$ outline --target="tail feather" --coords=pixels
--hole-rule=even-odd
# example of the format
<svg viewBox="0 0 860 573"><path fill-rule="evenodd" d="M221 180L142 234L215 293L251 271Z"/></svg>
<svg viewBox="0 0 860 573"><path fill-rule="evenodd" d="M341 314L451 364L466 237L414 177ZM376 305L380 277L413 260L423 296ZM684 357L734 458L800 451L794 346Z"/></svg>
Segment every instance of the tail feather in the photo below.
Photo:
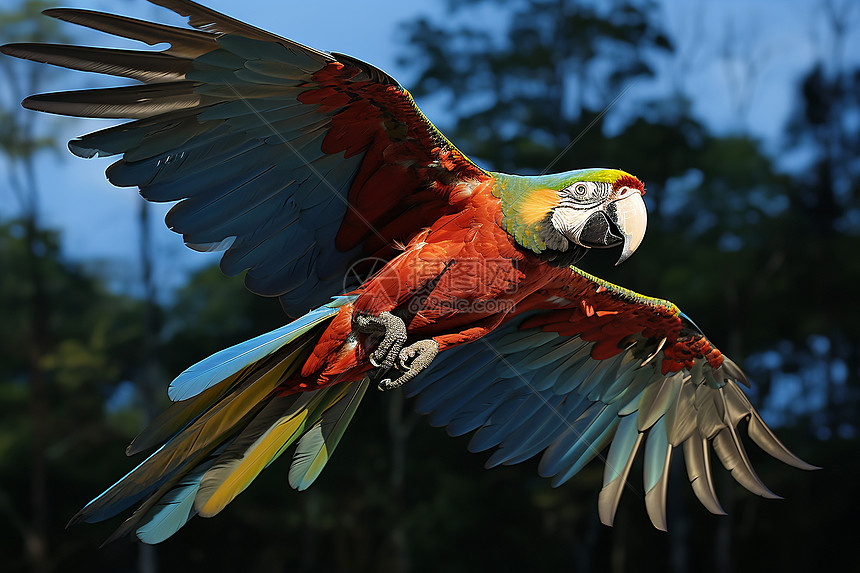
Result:
<svg viewBox="0 0 860 573"><path fill-rule="evenodd" d="M199 453L189 460L189 466L190 470L174 475L168 479L133 512L112 534L102 545L106 545L127 535L142 522L146 523L147 516L154 518L162 514L157 511L153 511L164 497L171 494L176 488L182 488L181 481L192 472L193 468L214 459L214 456L211 449ZM191 513L187 518L190 519Z"/></svg>
<svg viewBox="0 0 860 573"><path fill-rule="evenodd" d="M69 523L102 521L141 501L137 510L112 534L107 543L133 532L145 543L159 543L174 534L194 515L214 516L251 483L260 472L298 440L300 445L290 469L290 484L303 490L318 476L344 432L368 386L368 380L345 380L339 384L302 392L286 393L278 388L296 374L307 359L331 318L352 298L344 296L275 331L213 355L185 371L171 386L174 403L131 443L127 451L130 455L159 445L158 449L74 516Z"/></svg>
<svg viewBox="0 0 860 573"><path fill-rule="evenodd" d="M198 452L185 473L175 475L158 489L105 543L112 541L134 531L139 539L146 543L159 543L174 534L195 515L210 517L216 515L252 482L260 472L283 453L299 436L303 442L318 428L330 428L321 455L314 456L316 465L307 458L310 478L306 479L307 486L318 475L344 431L369 383L367 378L360 381L287 396L273 396L237 436L228 439L212 454L210 450Z"/></svg>
<svg viewBox="0 0 860 573"><path fill-rule="evenodd" d="M350 297L339 297L333 301L314 310L285 326L231 347L214 354L186 369L168 387L168 396L174 401L186 400L202 392L214 384L218 384L247 366L285 346L336 314L337 308L355 299Z"/></svg>
<svg viewBox="0 0 860 573"><path fill-rule="evenodd" d="M215 462L217 457L210 456L208 460L202 463L186 474L174 486L143 514L140 520L142 524L136 530L137 537L145 543L156 544L170 537L190 520L196 513L194 506L195 497L200 487L202 477Z"/></svg>
<svg viewBox="0 0 860 573"><path fill-rule="evenodd" d="M71 523L100 521L112 516L145 497L176 474L185 473L193 467L188 462L198 453L212 450L240 430L265 405L265 398L288 376L294 373L303 363L310 351L313 338L307 336L298 346L294 347L271 369L255 369L233 390L179 433L127 475L86 506L72 519Z"/></svg>
<svg viewBox="0 0 860 573"><path fill-rule="evenodd" d="M342 437L358 406L369 384L369 378L364 378L361 382L352 384L338 398L336 402L322 412L320 418L298 441L289 472L289 485L300 491L307 489L319 475Z"/></svg>
<svg viewBox="0 0 860 573"><path fill-rule="evenodd" d="M214 465L204 475L194 501L194 507L203 517L211 517L217 514L251 483L258 474L301 434L308 419L310 405L317 400L320 391L273 398L219 457Z"/></svg>
<svg viewBox="0 0 860 573"><path fill-rule="evenodd" d="M252 482L257 476L299 438L299 442L290 471L290 484L296 489L304 489L316 478L345 430L369 383L368 378L356 382L348 382L314 391L273 398L223 452L210 470L204 475L194 503L195 508L201 516L208 517L216 515Z"/></svg>
<svg viewBox="0 0 860 573"><path fill-rule="evenodd" d="M257 367L266 368L262 361L234 374L194 396L188 399L172 403L168 408L161 413L143 430L133 440L126 449L126 454L130 456L160 445L166 442L183 430L187 425L196 420L229 392L236 388L236 384L250 376L250 369ZM266 358L266 362L271 362L271 358Z"/></svg>

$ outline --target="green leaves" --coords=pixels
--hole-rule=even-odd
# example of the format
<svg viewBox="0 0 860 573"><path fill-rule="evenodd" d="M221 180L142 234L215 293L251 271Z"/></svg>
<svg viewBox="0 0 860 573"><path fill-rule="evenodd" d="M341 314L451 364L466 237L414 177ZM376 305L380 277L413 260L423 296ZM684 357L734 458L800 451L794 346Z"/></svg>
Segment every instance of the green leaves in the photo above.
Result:
<svg viewBox="0 0 860 573"><path fill-rule="evenodd" d="M542 171L568 142L574 140L593 119L598 118L592 132L552 170L563 171L589 165L590 150L599 139L603 125L597 114L634 79L653 75L654 57L671 50L671 44L658 22L656 4L646 1L622 1L609 7L569 1L547 2L536 0L502 3L479 0L460 5L446 26L422 17L406 27L412 49L401 62L414 65L420 72L417 82L408 82L418 96L444 97L457 120L454 131L443 129L468 154L488 163L491 168L507 172Z"/></svg>

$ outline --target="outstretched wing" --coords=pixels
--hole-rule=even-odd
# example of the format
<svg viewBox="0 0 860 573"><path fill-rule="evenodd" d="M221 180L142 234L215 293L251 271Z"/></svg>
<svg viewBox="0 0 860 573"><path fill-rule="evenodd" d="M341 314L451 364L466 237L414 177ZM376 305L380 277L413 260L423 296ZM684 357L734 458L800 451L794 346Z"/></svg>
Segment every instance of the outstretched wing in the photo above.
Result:
<svg viewBox="0 0 860 573"><path fill-rule="evenodd" d="M107 171L108 179L117 186L138 186L146 199L158 202L180 201L167 216L166 223L196 250L226 250L220 268L231 276L247 269L246 286L257 294L281 296L288 313L298 315L342 290L345 271L362 257L392 258L396 245L457 207L456 183L489 177L454 147L421 113L408 92L383 71L348 56L318 51L248 25L186 0L149 0L187 17L194 30L167 26L103 13L72 9L55 9L44 12L55 18L150 44L169 43L165 51L136 51L43 44L15 44L2 47L5 54L79 70L92 71L139 80L143 85L45 94L26 98L25 108L73 116L134 119L71 141L70 150L82 157L122 155Z"/></svg>
<svg viewBox="0 0 860 573"><path fill-rule="evenodd" d="M486 466L516 464L543 452L538 471L557 485L569 480L608 445L599 509L601 521L611 525L635 456L644 449L644 487L648 514L656 528L665 529L665 500L669 464L674 450L681 447L693 491L706 508L715 513L722 513L711 479L710 447L733 477L747 489L764 497L776 497L756 476L739 435L739 423L746 419L748 436L769 454L797 468L814 469L787 450L764 423L738 385L747 381L738 366L720 353L673 303L635 294L573 268L568 279L521 302L517 316L481 340L451 350L405 389L409 395L418 395L417 407L436 426L446 426L453 436L475 431L469 446L473 452L495 448Z"/></svg>

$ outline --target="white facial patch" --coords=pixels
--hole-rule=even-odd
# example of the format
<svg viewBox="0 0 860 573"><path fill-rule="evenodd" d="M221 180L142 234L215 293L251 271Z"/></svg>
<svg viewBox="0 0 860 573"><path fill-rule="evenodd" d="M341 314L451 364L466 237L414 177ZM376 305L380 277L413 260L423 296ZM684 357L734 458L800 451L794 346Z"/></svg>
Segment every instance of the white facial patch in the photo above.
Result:
<svg viewBox="0 0 860 573"><path fill-rule="evenodd" d="M551 222L554 228L572 242L579 244L579 238L586 222L593 213L595 209L578 209L567 207L559 207L554 210L551 218Z"/></svg>

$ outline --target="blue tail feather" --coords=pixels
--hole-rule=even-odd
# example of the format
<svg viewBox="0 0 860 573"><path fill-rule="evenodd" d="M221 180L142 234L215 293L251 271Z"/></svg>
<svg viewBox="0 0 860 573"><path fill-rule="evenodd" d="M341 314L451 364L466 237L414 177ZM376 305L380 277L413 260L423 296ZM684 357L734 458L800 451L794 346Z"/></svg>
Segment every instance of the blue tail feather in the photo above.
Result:
<svg viewBox="0 0 860 573"><path fill-rule="evenodd" d="M221 351L208 357L187 369L174 379L168 389L168 395L172 401L184 400L197 395L213 385L233 375L246 366L260 360L306 332L321 322L334 316L340 307L351 302L356 297L338 297L331 302L316 309L289 324L270 332Z"/></svg>

